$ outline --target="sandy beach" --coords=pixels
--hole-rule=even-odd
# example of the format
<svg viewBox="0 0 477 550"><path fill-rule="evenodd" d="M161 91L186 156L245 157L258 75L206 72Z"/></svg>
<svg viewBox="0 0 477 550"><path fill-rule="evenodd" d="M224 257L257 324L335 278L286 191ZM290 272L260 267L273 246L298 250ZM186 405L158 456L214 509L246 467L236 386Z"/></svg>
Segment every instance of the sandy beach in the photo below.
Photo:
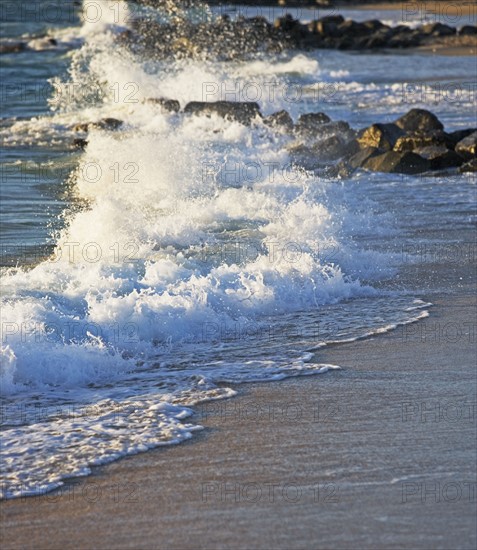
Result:
<svg viewBox="0 0 477 550"><path fill-rule="evenodd" d="M189 442L127 458L96 470L91 477L74 480L61 490L39 497L15 499L1 503L2 547L7 549L114 548L168 549L227 548L318 548L355 549L412 548L471 549L476 547L475 507L476 503L476 380L475 247L472 254L461 261L416 265L401 273L401 284L429 289L425 298L434 304L427 319L374 338L328 348L315 356L317 361L342 365L343 369L322 375L288 379L281 382L238 386L239 396L230 400L206 403L198 407L194 420L206 427ZM475 236L470 233L449 232L447 237L467 242Z"/></svg>

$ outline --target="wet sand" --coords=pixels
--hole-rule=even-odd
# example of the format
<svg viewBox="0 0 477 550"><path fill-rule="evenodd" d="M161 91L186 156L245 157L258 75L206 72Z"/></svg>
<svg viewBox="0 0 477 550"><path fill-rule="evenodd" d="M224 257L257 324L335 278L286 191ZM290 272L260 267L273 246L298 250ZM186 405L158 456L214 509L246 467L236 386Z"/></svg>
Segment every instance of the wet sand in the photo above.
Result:
<svg viewBox="0 0 477 550"><path fill-rule="evenodd" d="M200 405L194 420L206 428L182 445L150 451L97 469L91 477L76 480L55 493L39 497L12 500L1 503L2 548L128 548L193 549L204 548L363 549L413 548L472 549L476 547L476 360L475 257L462 262L415 266L401 274L400 283L429 287L428 299L435 304L428 319L371 339L332 347L317 354L316 361L342 365L343 370L267 384L241 385L239 398Z"/></svg>

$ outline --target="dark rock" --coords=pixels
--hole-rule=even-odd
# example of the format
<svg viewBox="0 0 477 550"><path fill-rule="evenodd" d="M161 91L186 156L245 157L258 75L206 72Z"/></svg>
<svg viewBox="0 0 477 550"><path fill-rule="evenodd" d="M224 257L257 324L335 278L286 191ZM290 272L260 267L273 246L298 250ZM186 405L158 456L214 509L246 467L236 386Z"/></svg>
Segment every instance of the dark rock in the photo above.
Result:
<svg viewBox="0 0 477 550"><path fill-rule="evenodd" d="M300 20L293 18L291 14L286 14L286 15L275 20L274 27L283 31L287 32L291 31L300 25Z"/></svg>
<svg viewBox="0 0 477 550"><path fill-rule="evenodd" d="M92 128L96 129L111 130L115 130L119 128L123 123L123 121L113 118L104 118L97 122L79 123L74 126L73 130L77 132L88 132Z"/></svg>
<svg viewBox="0 0 477 550"><path fill-rule="evenodd" d="M463 139L457 143L455 147L455 151L462 157L467 160L477 157L477 132L474 132Z"/></svg>
<svg viewBox="0 0 477 550"><path fill-rule="evenodd" d="M427 110L414 108L404 115L395 121L396 125L408 133L429 133L435 130L443 130L444 126L434 114Z"/></svg>
<svg viewBox="0 0 477 550"><path fill-rule="evenodd" d="M360 146L357 140L356 139L352 139L350 140L345 142L343 148L343 157L345 158L349 158L354 155L360 152L361 150Z"/></svg>
<svg viewBox="0 0 477 550"><path fill-rule="evenodd" d="M297 122L295 129L298 133L313 133L317 131L321 125L331 122L331 120L325 113L320 112L316 113L308 113L300 115Z"/></svg>
<svg viewBox="0 0 477 550"><path fill-rule="evenodd" d="M313 150L318 158L323 161L331 161L339 159L343 156L343 149L344 145L341 139L337 136L333 135L319 142L313 146Z"/></svg>
<svg viewBox="0 0 477 550"><path fill-rule="evenodd" d="M260 108L258 104L254 102L230 102L226 101L208 102L203 102L195 101L187 104L184 109L185 113L190 114L211 116L209 115L215 114L225 119L239 122L245 125L250 125L253 119L257 117L261 117Z"/></svg>
<svg viewBox="0 0 477 550"><path fill-rule="evenodd" d="M363 39L359 43L360 48L365 49L373 49L384 48L387 46L389 38L388 29L381 29L373 34L368 38Z"/></svg>
<svg viewBox="0 0 477 550"><path fill-rule="evenodd" d="M386 47L393 48L409 48L419 46L422 40L422 34L417 30L409 32L408 30L399 33L395 33L387 41Z"/></svg>
<svg viewBox="0 0 477 550"><path fill-rule="evenodd" d="M363 164L363 168L373 171L390 173L413 174L424 172L430 169L430 162L416 154L411 152L404 152L388 151L384 153L370 158Z"/></svg>
<svg viewBox="0 0 477 550"><path fill-rule="evenodd" d="M369 20L362 23L362 25L368 28L371 32L375 32L381 29L388 29L390 28L379 20L375 19L372 20Z"/></svg>
<svg viewBox="0 0 477 550"><path fill-rule="evenodd" d="M358 152L350 157L347 162L347 163L351 168L356 169L360 168L371 158L380 154L380 152L377 148L373 147L367 147L362 149Z"/></svg>
<svg viewBox="0 0 477 550"><path fill-rule="evenodd" d="M304 135L313 139L325 139L331 136L336 135L344 143L352 140L356 138L356 132L352 129L350 127L348 123L344 121L332 121L330 122L311 126L309 130L301 130L301 135Z"/></svg>
<svg viewBox="0 0 477 550"><path fill-rule="evenodd" d="M464 173L473 173L477 172L477 158L474 158L460 166L459 171L459 172Z"/></svg>
<svg viewBox="0 0 477 550"><path fill-rule="evenodd" d="M375 147L387 151L393 149L397 141L405 132L395 124L390 123L386 124L374 124L371 126L362 130L359 134L357 140L362 148L369 147Z"/></svg>
<svg viewBox="0 0 477 550"><path fill-rule="evenodd" d="M121 127L123 123L123 121L113 118L105 118L97 122L92 124L92 127L107 130L115 130Z"/></svg>
<svg viewBox="0 0 477 550"><path fill-rule="evenodd" d="M453 138L448 134L442 130L436 130L426 134L408 134L403 136L398 139L394 147L394 151L412 151L419 148L434 146L439 146L443 145L447 148L454 149L455 144Z"/></svg>
<svg viewBox="0 0 477 550"><path fill-rule="evenodd" d="M263 118L263 122L268 126L275 127L283 127L290 131L293 127L293 120L289 114L286 110L281 110Z"/></svg>
<svg viewBox="0 0 477 550"><path fill-rule="evenodd" d="M425 34L439 37L444 36L451 36L456 34L456 29L447 25L437 22L425 24L420 27L421 32Z"/></svg>
<svg viewBox="0 0 477 550"><path fill-rule="evenodd" d="M80 138L75 138L73 141L73 145L76 149L83 150L85 149L88 144L88 142L86 139Z"/></svg>
<svg viewBox="0 0 477 550"><path fill-rule="evenodd" d="M24 51L27 47L27 44L24 42L9 42L11 43L6 43L0 44L0 54L4 54L17 53Z"/></svg>
<svg viewBox="0 0 477 550"><path fill-rule="evenodd" d="M314 170L323 167L322 162L318 158L314 150L302 144L298 145L294 145L289 148L288 151L292 163L298 165L302 167L306 170Z"/></svg>
<svg viewBox="0 0 477 550"><path fill-rule="evenodd" d="M148 103L152 103L159 104L165 111L172 112L176 112L176 113L180 111L180 105L179 101L171 99L161 98L147 98L145 101Z"/></svg>
<svg viewBox="0 0 477 550"><path fill-rule="evenodd" d="M338 27L340 34L345 36L354 37L369 36L374 31L362 23L357 22L350 19L340 24Z"/></svg>
<svg viewBox="0 0 477 550"><path fill-rule="evenodd" d="M334 43L334 47L340 50L347 50L362 49L360 45L361 43L357 38L350 35L345 35L336 39Z"/></svg>
<svg viewBox="0 0 477 550"><path fill-rule="evenodd" d="M316 21L315 28L315 32L320 35L327 37L337 37L341 36L341 32L339 26L344 22L344 18L340 15L332 16L332 15L321 18Z"/></svg>
<svg viewBox="0 0 477 550"><path fill-rule="evenodd" d="M459 30L459 35L462 36L467 36L476 35L477 33L477 26L473 26L468 25L464 26Z"/></svg>
<svg viewBox="0 0 477 550"><path fill-rule="evenodd" d="M459 142L468 136L475 132L477 132L477 128L471 128L467 129L459 130L447 134L452 144L452 149L453 147L454 149L458 142Z"/></svg>
<svg viewBox="0 0 477 550"><path fill-rule="evenodd" d="M431 170L437 170L460 166L463 162L463 158L458 155L455 151L449 149L444 145L430 145L432 146L423 147L415 149L414 152L425 159L429 160Z"/></svg>

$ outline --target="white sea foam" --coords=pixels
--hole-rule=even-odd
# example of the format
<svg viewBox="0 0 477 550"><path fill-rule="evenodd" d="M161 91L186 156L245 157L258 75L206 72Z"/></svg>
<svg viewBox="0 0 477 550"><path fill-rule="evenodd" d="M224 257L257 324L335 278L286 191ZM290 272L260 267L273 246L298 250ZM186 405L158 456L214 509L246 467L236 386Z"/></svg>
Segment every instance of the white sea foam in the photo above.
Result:
<svg viewBox="0 0 477 550"><path fill-rule="evenodd" d="M182 422L190 406L203 400L230 397L234 391L216 384L280 379L286 376L321 373L339 367L316 363L307 349L318 343L342 341L375 334L419 318L407 299L394 299L361 282L389 275L393 256L358 249L352 234L383 231L370 203L357 202L351 188L292 169L283 147L287 139L258 123L250 127L213 117L207 118L165 113L158 105L144 101L151 97L170 97L182 102L203 99L203 82L224 82L271 76L279 81L290 74L315 75L321 70L317 62L300 55L288 61L225 64L178 62L175 66L145 63L120 50L113 40L115 28L109 16L95 25L83 25L84 47L72 55L71 80L100 83L106 91L102 102L90 107L81 102L64 104L55 117L15 123L13 132L29 134L49 124L71 127L74 121L92 121L108 116L125 121L121 132L91 130L75 178L75 193L86 205L80 212L66 213L65 227L57 237L54 256L31 269L15 269L4 272L2 315L2 391L6 399L6 444L2 450L7 469L6 496L36 493L59 486L67 476L87 474L91 466L162 444L180 442L198 428ZM14 414L34 392L42 404L58 403L62 411L71 403L99 405L94 415L48 414L38 419L26 408L24 420ZM338 313L325 307L353 298L363 299L346 302L343 327L337 325ZM132 93L135 101L117 100L116 91ZM283 106L263 99L263 111ZM316 331L317 325L335 322L334 329ZM68 465L61 458L68 453Z"/></svg>

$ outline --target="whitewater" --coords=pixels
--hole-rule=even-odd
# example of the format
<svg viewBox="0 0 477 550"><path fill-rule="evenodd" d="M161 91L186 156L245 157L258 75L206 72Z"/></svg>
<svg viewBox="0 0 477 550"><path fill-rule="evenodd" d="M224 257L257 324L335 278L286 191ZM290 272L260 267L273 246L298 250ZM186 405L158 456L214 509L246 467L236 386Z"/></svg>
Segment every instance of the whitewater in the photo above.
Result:
<svg viewBox="0 0 477 550"><path fill-rule="evenodd" d="M194 116L166 111L154 97L178 100L182 109L190 101L242 99L257 100L264 115L286 108L295 120L301 112L317 110L315 85L324 70L314 57L298 54L230 62L144 59L119 44L116 36L128 28L132 17L125 2L118 12L102 1L101 19L67 30L68 40L79 46L71 52L68 78L54 80L56 91L81 83L76 93L55 95L50 114L26 121L21 119L10 128L8 140L74 138L73 126L110 117L123 121L120 130L89 129L85 150L74 154L75 167L63 183L71 188L71 205L62 214L62 228L55 232L53 253L34 266L2 268L2 497L36 494L59 487L71 476L89 475L91 467L158 446L182 442L201 427L192 423L193 406L210 399L233 398L239 383L329 372L341 366L320 363L314 352L327 345L372 336L428 316L428 304L415 295L389 290L376 283L396 273L398 258L388 251L363 248L358 240L397 235L392 215L370 199L365 201L351 186L292 166L286 147L290 137L257 119L249 126L217 117ZM290 85L290 79L302 81L303 98L290 102L290 95L276 92ZM328 73L339 80L350 74L337 67ZM101 89L93 102L84 90ZM242 97L259 89L261 97Z"/></svg>

